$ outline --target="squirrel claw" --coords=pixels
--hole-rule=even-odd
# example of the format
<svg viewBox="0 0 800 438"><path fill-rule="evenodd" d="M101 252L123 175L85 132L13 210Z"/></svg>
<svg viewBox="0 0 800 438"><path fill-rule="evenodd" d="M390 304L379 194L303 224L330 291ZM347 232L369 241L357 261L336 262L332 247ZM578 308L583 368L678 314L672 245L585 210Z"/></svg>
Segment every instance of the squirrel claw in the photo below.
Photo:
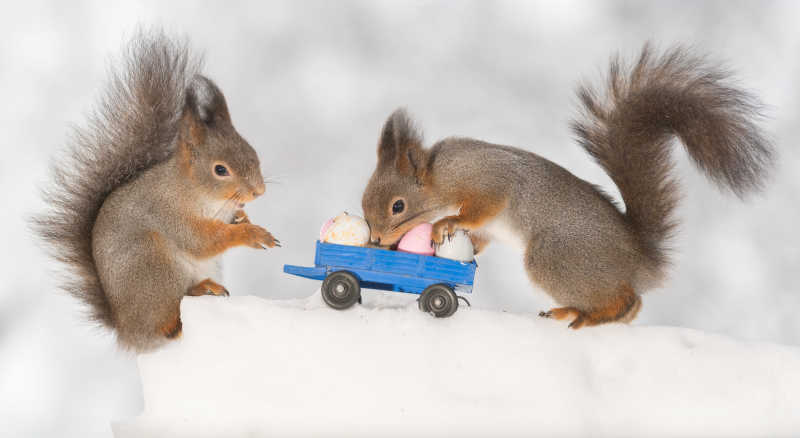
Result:
<svg viewBox="0 0 800 438"><path fill-rule="evenodd" d="M245 231L245 244L253 248L258 249L258 248L265 249L276 246L276 241L272 235L265 229L259 226L250 224L242 225Z"/></svg>
<svg viewBox="0 0 800 438"><path fill-rule="evenodd" d="M551 318L552 316L552 312L548 311L549 312L541 311L540 311L538 315L539 317L546 318Z"/></svg>
<svg viewBox="0 0 800 438"><path fill-rule="evenodd" d="M432 241L435 247L444 243L446 238L449 243L452 240L459 228L455 219L449 218L445 218L433 224Z"/></svg>

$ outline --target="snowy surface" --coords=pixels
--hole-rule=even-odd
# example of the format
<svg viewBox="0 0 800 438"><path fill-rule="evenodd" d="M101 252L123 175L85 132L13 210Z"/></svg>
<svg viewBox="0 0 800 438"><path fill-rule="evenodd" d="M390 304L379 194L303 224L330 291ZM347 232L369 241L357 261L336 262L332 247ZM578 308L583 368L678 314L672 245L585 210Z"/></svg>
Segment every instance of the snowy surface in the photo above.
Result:
<svg viewBox="0 0 800 438"><path fill-rule="evenodd" d="M47 164L63 146L73 124L81 125L101 90L109 61L138 24L157 25L186 36L205 54L209 74L224 90L237 129L258 150L264 176L273 181L264 197L247 207L250 218L272 231L284 245L279 251L234 250L225 255L224 284L236 297L249 292L267 299L306 298L314 288L281 272L283 263L310 264L319 225L342 209L360 215L361 193L373 169L376 144L383 120L398 106L407 106L430 142L454 134L518 146L552 159L580 177L616 193L608 176L574 143L567 125L576 108L574 88L579 80L597 78L613 51L632 56L647 38L662 46L686 42L727 62L743 85L760 95L769 106L765 128L775 138L781 161L765 194L744 202L722 195L690 166L685 154L676 149L677 169L685 195L677 213L681 221L671 279L662 289L647 294L637 324L644 326L680 326L747 340L799 345L800 187L800 95L797 78L800 74L800 2L660 1L474 1L454 2L320 1L210 2L144 0L133 2L32 0L8 3L0 15L0 94L7 104L0 106L0 205L0 243L0 374L0 436L80 438L111 436L110 420L137 416L143 404L135 357L117 350L112 337L86 323L78 302L58 291L52 265L27 231L24 218L45 208L36 189L48 180ZM472 312L456 315L482 320L477 309L530 315L552 305L546 294L531 287L518 252L494 243L480 256ZM605 342L613 351L615 342L651 329L635 327ZM532 336L552 327L525 315ZM603 336L611 327L565 339L577 342L587 336ZM573 412L599 409L578 399ZM645 403L630 416L653 414ZM557 328L546 340L570 335ZM753 403L745 394L737 402Z"/></svg>
<svg viewBox="0 0 800 438"><path fill-rule="evenodd" d="M682 328L613 325L574 332L558 322L529 315L462 308L450 319L436 319L417 310L413 297L368 292L363 305L341 312L326 308L317 294L306 300L278 301L252 297L205 297L184 299L183 309L184 337L160 351L138 356L145 406L141 416L114 424L115 437L170 436L506 436L797 436L800 429L800 348L739 341Z"/></svg>

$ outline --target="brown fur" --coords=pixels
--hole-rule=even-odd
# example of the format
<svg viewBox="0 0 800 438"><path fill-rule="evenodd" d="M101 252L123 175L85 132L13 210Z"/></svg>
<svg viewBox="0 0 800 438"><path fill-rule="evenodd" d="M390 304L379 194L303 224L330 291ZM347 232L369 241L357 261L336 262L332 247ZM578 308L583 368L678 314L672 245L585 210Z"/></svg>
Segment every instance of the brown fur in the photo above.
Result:
<svg viewBox="0 0 800 438"><path fill-rule="evenodd" d="M507 200L501 197L470 197L467 192L461 196L460 202L457 202L459 214L447 216L437 221L433 225L432 238L435 244L442 244L445 237L449 237L453 235L457 229L470 231L479 229L486 224L486 222L499 214L506 206Z"/></svg>
<svg viewBox="0 0 800 438"><path fill-rule="evenodd" d="M211 278L220 274L216 256L233 246L272 247L277 243L269 232L251 223L239 206L265 193L257 154L233 127L223 94L212 81L199 74L200 63L192 59L185 44L172 41L160 32L139 32L127 47L122 67L114 72L104 98L86 128L77 132L68 158L54 168L55 185L45 196L53 207L47 214L35 219L36 230L51 246L54 257L68 266L73 277L63 287L90 306L93 319L116 331L120 345L142 352L181 334L180 303L183 295L208 291L222 295L227 290ZM215 171L217 165L225 167L227 174L219 175Z"/></svg>
<svg viewBox="0 0 800 438"><path fill-rule="evenodd" d="M182 321L180 317L179 309L177 309L175 313L159 330L161 335L162 335L168 339L175 339L180 337L182 333Z"/></svg>
<svg viewBox="0 0 800 438"><path fill-rule="evenodd" d="M634 319L641 305L641 299L629 285L624 285L620 289L611 299L609 303L587 310L583 310L573 307L569 307L553 308L546 312L541 312L539 316L560 320L572 318L569 327L574 329L578 329L585 326L591 326L611 322L629 322Z"/></svg>
<svg viewBox="0 0 800 438"><path fill-rule="evenodd" d="M112 72L108 87L96 111L90 114L86 128L75 131L67 156L55 163L52 169L54 182L44 193L45 200L51 205L50 211L33 219L34 229L49 246L53 257L68 267L70 273L61 288L88 304L91 319L107 327L113 326L109 305L98 279L91 248L91 233L95 219L105 198L117 187L124 185L143 171L168 158L173 150L171 143L177 132L177 123L184 100L184 91L192 77L199 71L202 62L191 57L185 43L168 41L161 34L148 37L140 33L125 50L121 68Z"/></svg>
<svg viewBox="0 0 800 438"><path fill-rule="evenodd" d="M229 291L225 287L217 283L209 278L207 278L199 283L189 288L186 295L191 296L213 295L222 296L229 296Z"/></svg>
<svg viewBox="0 0 800 438"><path fill-rule="evenodd" d="M668 264L668 241L676 225L673 213L679 197L679 189L672 173L671 142L678 135L692 161L713 181L741 196L762 186L765 173L773 161L772 147L755 124L760 106L755 96L731 85L728 73L681 48L670 49L660 57L655 56L650 46L646 44L634 66L626 70L618 58L613 59L608 74L606 95L602 98L592 88L580 87L578 93L584 108L584 120L573 122L572 127L584 149L604 168L620 190L626 207L625 218L638 237L642 248L659 270Z"/></svg>
<svg viewBox="0 0 800 438"><path fill-rule="evenodd" d="M200 217L190 218L188 225L198 236L203 236L203 239L196 241L188 248L188 252L199 259L207 259L221 254L231 248L239 246L248 246L253 248L274 247L276 242L271 233L259 226L243 222L236 224L229 224L219 220Z"/></svg>
<svg viewBox="0 0 800 438"><path fill-rule="evenodd" d="M378 163L363 193L362 204L374 243L389 247L407 231L421 222L434 222L434 241L460 228L471 231L478 252L490 240L503 239L521 248L529 279L543 289L561 306L542 315L558 319L571 318L573 328L616 321L630 322L642 308L640 294L659 285L666 275L669 239L675 228L673 213L678 200L678 186L672 173L671 142L680 138L694 163L712 180L740 195L762 186L773 160L772 147L757 125L760 104L754 96L732 85L725 71L679 47L656 57L647 45L634 65L626 68L615 58L611 64L606 91L602 97L591 88L581 87L578 93L583 105L583 118L571 124L581 145L604 168L621 191L624 210L599 188L539 155L516 148L465 138L447 138L424 150L421 136L404 110L396 110L384 124L378 146ZM405 209L395 213L392 204L402 199Z"/></svg>

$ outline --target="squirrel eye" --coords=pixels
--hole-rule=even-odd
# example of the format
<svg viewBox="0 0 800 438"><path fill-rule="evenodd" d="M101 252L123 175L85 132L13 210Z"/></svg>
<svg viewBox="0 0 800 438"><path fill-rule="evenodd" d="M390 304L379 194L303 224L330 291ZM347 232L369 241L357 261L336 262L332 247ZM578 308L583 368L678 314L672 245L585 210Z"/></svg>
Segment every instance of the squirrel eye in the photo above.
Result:
<svg viewBox="0 0 800 438"><path fill-rule="evenodd" d="M392 207L392 213L394 214L398 214L404 211L405 205L403 200L396 200Z"/></svg>
<svg viewBox="0 0 800 438"><path fill-rule="evenodd" d="M216 175L221 176L228 176L229 174L228 170L225 166L218 164L214 167L214 171Z"/></svg>

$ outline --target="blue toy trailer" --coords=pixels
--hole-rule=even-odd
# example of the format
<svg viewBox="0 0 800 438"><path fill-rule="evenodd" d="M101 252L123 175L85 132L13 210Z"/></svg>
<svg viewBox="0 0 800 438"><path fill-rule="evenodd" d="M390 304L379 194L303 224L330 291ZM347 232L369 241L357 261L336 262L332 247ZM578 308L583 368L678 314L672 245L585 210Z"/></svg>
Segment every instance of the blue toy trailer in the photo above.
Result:
<svg viewBox="0 0 800 438"><path fill-rule="evenodd" d="M471 293L477 264L473 262L467 263L442 258L381 249L316 242L315 267L284 265L284 272L298 276L323 281L321 289L324 301L331 307L345 310L361 300L360 289L363 288L419 294L419 308L440 318L452 315L458 309L458 297L455 292Z"/></svg>

